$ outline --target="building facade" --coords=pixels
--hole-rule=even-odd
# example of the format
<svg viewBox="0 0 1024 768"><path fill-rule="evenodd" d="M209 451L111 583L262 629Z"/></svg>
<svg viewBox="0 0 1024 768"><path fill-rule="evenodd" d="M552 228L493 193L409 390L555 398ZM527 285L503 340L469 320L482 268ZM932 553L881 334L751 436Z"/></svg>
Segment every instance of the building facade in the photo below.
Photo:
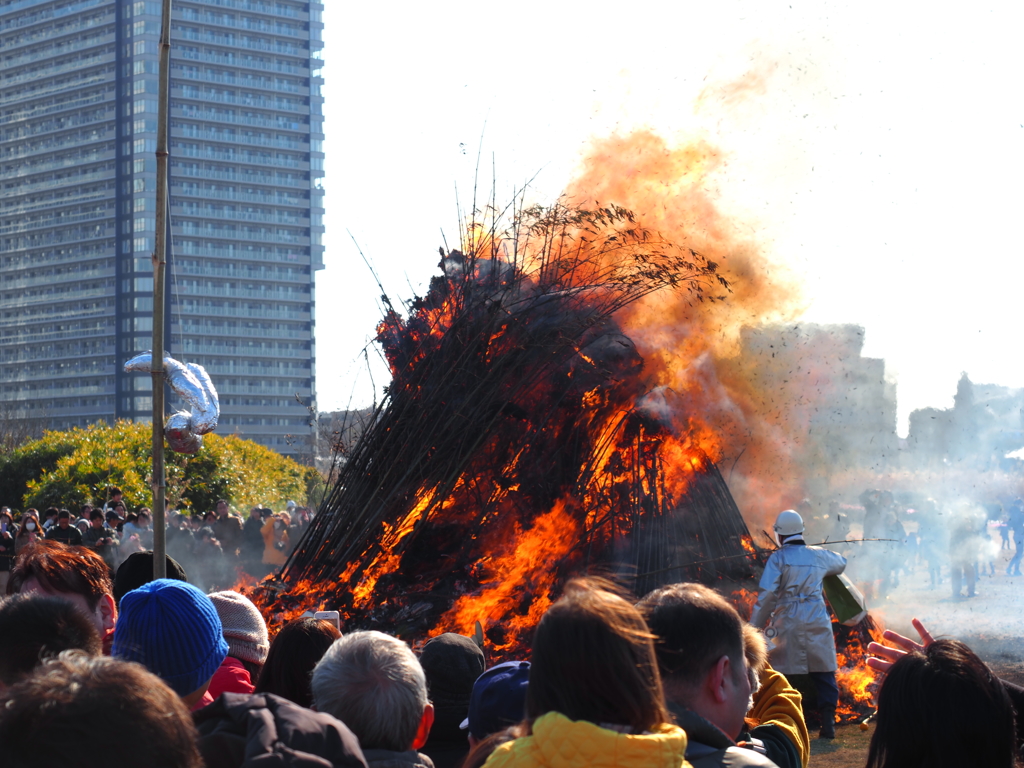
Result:
<svg viewBox="0 0 1024 768"><path fill-rule="evenodd" d="M158 87L160 0L11 0L0 3L0 374L0 403L8 414L55 430L113 419L148 420L151 414L151 378L121 371L124 360L151 347ZM170 245L167 312L168 350L176 358L205 366L221 396L220 434L236 433L295 457L308 454L310 408L315 408L314 273L323 266L322 3L297 0L175 0L173 7L170 130Z"/></svg>

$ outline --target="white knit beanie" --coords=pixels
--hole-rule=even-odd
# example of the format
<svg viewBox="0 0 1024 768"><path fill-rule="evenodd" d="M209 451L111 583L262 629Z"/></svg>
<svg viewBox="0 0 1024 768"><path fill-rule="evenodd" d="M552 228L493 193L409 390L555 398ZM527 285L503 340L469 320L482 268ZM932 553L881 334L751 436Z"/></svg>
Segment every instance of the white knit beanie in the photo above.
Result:
<svg viewBox="0 0 1024 768"><path fill-rule="evenodd" d="M220 618L223 629L223 635L229 646L229 656L261 665L265 663L269 649L269 638L266 623L256 606L247 598L238 592L230 591L220 591L209 595Z"/></svg>

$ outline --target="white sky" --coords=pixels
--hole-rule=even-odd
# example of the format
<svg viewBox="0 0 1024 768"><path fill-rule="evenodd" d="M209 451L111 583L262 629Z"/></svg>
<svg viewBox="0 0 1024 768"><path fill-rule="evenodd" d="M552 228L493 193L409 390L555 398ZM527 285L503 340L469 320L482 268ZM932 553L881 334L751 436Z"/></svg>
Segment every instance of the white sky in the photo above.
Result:
<svg viewBox="0 0 1024 768"><path fill-rule="evenodd" d="M802 274L809 302L804 320L860 323L867 328L865 354L884 358L898 385L901 434L910 410L928 405L950 407L960 370L977 381L1024 387L1019 302L1024 282L1019 210L1024 199L1024 50L1019 41L1022 12L1012 3L976 7L864 2L567 3L556 0L509 3L353 3L329 0L325 11L326 269L317 275L317 386L321 411L369 404L373 390L359 355L378 321L377 289L346 231L356 237L393 299L409 298L435 271L442 228L451 246L459 239L455 187L465 208L471 195L477 148L483 145L482 179L490 186L492 157L497 169L499 201L533 175L535 200L550 201L561 191L591 138L648 126L671 141L704 136L726 153L727 165L715 180L720 209L749 229L769 256ZM752 70L764 76L764 88L733 100L697 103L698 94ZM373 373L378 393L387 376L379 363Z"/></svg>

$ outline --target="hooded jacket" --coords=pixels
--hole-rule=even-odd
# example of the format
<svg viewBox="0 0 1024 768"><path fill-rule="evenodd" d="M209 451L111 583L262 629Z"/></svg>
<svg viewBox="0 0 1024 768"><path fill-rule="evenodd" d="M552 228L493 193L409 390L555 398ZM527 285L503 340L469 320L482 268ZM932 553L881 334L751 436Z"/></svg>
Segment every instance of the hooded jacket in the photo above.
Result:
<svg viewBox="0 0 1024 768"><path fill-rule="evenodd" d="M686 760L687 736L681 728L666 724L659 727L656 732L637 735L624 734L583 721L573 721L558 712L549 712L534 721L531 735L499 745L485 764L485 768L676 768L691 767Z"/></svg>
<svg viewBox="0 0 1024 768"><path fill-rule="evenodd" d="M766 749L767 756L781 768L807 768L810 755L810 738L803 713L801 695L784 676L768 665L760 676L760 686L753 696L753 704L747 717L759 723L749 731L749 736L761 740Z"/></svg>
<svg viewBox="0 0 1024 768"><path fill-rule="evenodd" d="M833 672L838 668L831 621L825 604L822 581L826 576L842 573L846 566L846 560L842 555L820 547L806 546L801 540L787 542L770 556L759 584L760 592L751 620L753 627L764 628L770 620L777 632L774 638L769 638L770 658L773 667L784 674L804 674L818 672Z"/></svg>
<svg viewBox="0 0 1024 768"><path fill-rule="evenodd" d="M309 710L273 694L256 694L252 695L225 693L213 704L192 714L199 734L198 747L207 768L364 768L368 767L356 737L343 723L330 715Z"/></svg>

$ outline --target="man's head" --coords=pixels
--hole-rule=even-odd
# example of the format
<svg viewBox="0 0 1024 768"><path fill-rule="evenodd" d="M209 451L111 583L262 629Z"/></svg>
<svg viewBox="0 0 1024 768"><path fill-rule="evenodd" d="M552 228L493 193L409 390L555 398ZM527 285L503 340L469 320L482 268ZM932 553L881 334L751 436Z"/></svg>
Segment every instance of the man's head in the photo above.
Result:
<svg viewBox="0 0 1024 768"><path fill-rule="evenodd" d="M745 655L743 622L736 610L723 597L701 584L685 583L663 587L647 595L639 605L646 617L650 630L658 637L655 647L667 700L694 711L717 726L733 740L741 733L751 691Z"/></svg>
<svg viewBox="0 0 1024 768"><path fill-rule="evenodd" d="M106 648L111 640L117 616L108 565L98 554L89 549L80 547L67 547L57 542L40 541L17 557L12 568L8 585L8 594L33 593L63 597L71 602L92 620Z"/></svg>
<svg viewBox="0 0 1024 768"><path fill-rule="evenodd" d="M59 510L55 507L51 507L46 509L44 515L44 519L47 521L51 521L56 520L59 514Z"/></svg>
<svg viewBox="0 0 1024 768"><path fill-rule="evenodd" d="M63 529L68 528L70 524L70 520L71 516L69 510L63 509L58 512L57 518L59 527Z"/></svg>
<svg viewBox="0 0 1024 768"><path fill-rule="evenodd" d="M427 642L420 653L419 660L427 680L428 694L435 709L435 720L431 734L431 745L441 742L465 744L465 733L459 728L469 711L474 684L486 667L485 657L480 647L470 638L454 633L443 633Z"/></svg>
<svg viewBox="0 0 1024 768"><path fill-rule="evenodd" d="M90 619L65 598L34 594L13 596L0 603L0 689L13 684L30 673L44 660L66 650L79 649L98 656L102 650L99 634Z"/></svg>
<svg viewBox="0 0 1024 768"><path fill-rule="evenodd" d="M260 520L261 518L262 509L260 506L256 506L250 509L250 518L256 520Z"/></svg>
<svg viewBox="0 0 1024 768"><path fill-rule="evenodd" d="M358 631L342 637L331 646L313 670L312 691L316 710L336 716L355 733L364 749L381 749L395 751L418 749L425 744L433 721L433 706L428 702L426 679L421 665L407 644L395 638L376 631Z"/></svg>
<svg viewBox="0 0 1024 768"><path fill-rule="evenodd" d="M110 487L108 490L108 495L111 502L116 502L121 500L123 495L121 489L117 487Z"/></svg>
<svg viewBox="0 0 1024 768"><path fill-rule="evenodd" d="M197 736L187 708L161 680L138 665L103 657L90 656L78 651L68 651L44 663L31 675L0 695L0 736L5 764L21 766L62 765L83 768L105 768L118 765L143 765L167 768L200 768L202 764L196 745ZM109 734L105 737L83 739L83 734Z"/></svg>
<svg viewBox="0 0 1024 768"><path fill-rule="evenodd" d="M118 567L114 578L113 589L113 594L115 601L118 605L125 594L140 587L145 584L153 581L154 555L153 551L141 551L130 554ZM166 559L166 578L184 582L188 580L186 572L180 564L169 555L165 555Z"/></svg>
<svg viewBox="0 0 1024 768"><path fill-rule="evenodd" d="M93 527L99 529L104 527L104 515L102 511L94 508L89 515L90 522Z"/></svg>
<svg viewBox="0 0 1024 768"><path fill-rule="evenodd" d="M223 518L227 517L229 513L230 509L228 501L224 499L219 499L216 504L216 513L218 517Z"/></svg>
<svg viewBox="0 0 1024 768"><path fill-rule="evenodd" d="M228 653L228 646L222 635L222 626L213 604L206 595L188 583L170 579L158 579L127 593L120 602L121 614L114 634L112 654L125 660L138 662L165 681L189 705L196 703L205 692L213 675Z"/></svg>

